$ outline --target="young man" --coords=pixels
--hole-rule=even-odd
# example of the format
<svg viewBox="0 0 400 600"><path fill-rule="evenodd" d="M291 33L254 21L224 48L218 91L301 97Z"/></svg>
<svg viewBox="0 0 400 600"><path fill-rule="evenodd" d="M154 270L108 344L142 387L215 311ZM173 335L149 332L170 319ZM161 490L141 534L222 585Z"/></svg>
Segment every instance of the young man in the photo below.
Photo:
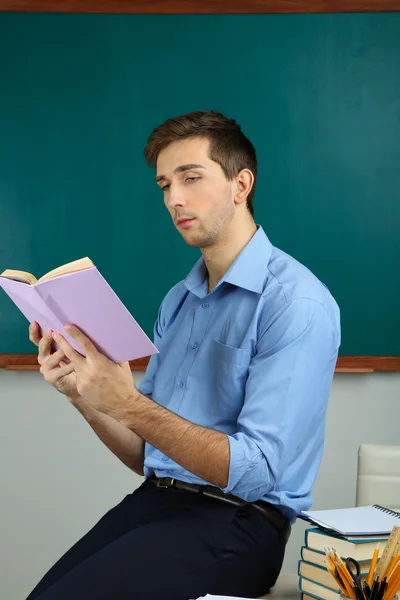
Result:
<svg viewBox="0 0 400 600"><path fill-rule="evenodd" d="M75 352L61 335L55 336L61 347L55 354L50 353L51 331L40 339L38 328L31 325L29 338L38 345L42 375L82 413L102 441L131 469L146 476L145 482L111 511L54 566L31 594L28 600L188 600L208 593L257 597L273 586L281 568L285 545L297 514L312 504L311 490L319 467L323 446L326 408L340 342L339 309L326 287L305 266L272 245L253 217L253 202L257 172L256 151L237 123L214 111L190 113L167 121L151 132L145 152L148 163L156 167L156 181L174 225L188 245L199 247L203 255L185 279L174 286L162 302L154 330L155 342L161 353L152 357L144 378L136 391L128 363L117 365L101 354L76 327L71 333L85 348L86 358Z"/></svg>

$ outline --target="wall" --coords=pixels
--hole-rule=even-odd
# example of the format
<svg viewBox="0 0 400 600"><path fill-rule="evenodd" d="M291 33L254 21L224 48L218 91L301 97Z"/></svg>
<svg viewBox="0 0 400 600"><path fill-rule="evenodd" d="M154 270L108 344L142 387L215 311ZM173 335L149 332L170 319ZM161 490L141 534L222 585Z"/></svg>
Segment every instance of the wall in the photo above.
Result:
<svg viewBox="0 0 400 600"><path fill-rule="evenodd" d="M26 596L49 567L110 508L141 483L142 478L132 473L101 443L81 416L66 400L45 382L39 372L0 372L0 404L2 417L0 424L0 479L1 483L0 540L0 599L21 600ZM325 450L318 478L314 488L314 509L354 505L358 445L362 442L400 444L400 373L375 373L371 374L341 374L335 376L328 411ZM295 572L306 524L298 520L288 545L283 570ZM137 372L135 379L138 384L143 374Z"/></svg>

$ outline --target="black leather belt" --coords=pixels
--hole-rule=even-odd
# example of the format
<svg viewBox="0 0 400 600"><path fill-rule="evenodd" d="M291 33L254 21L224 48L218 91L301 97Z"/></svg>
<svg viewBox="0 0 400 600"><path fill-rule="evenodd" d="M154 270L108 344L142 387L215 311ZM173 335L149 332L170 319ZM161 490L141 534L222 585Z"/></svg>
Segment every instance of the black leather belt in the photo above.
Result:
<svg viewBox="0 0 400 600"><path fill-rule="evenodd" d="M291 533L291 526L287 518L276 508L273 505L261 500L253 502L247 502L240 498L234 495L225 493L219 488L209 485L203 485L193 484L171 478L159 478L153 475L146 480L161 488L174 488L197 493L207 497L214 498L238 506L252 506L261 513L283 534L286 543Z"/></svg>

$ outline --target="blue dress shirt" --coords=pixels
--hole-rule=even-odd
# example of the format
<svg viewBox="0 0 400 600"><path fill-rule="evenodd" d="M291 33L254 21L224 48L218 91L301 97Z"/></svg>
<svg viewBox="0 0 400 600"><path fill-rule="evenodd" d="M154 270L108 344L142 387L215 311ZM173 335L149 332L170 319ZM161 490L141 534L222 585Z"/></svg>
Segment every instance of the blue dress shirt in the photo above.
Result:
<svg viewBox="0 0 400 600"><path fill-rule="evenodd" d="M138 390L169 410L196 424L225 433L228 437L230 448L229 481L223 491L234 494L247 501L264 500L273 504L293 522L300 511L308 509L312 503L311 491L319 468L323 448L326 410L340 342L340 318L338 306L328 290L305 266L271 244L260 225L257 231L210 294L204 258L200 258L186 278L171 289L162 302L154 328L154 342L160 353L151 357L145 376L138 386ZM145 443L144 476L172 477L189 483L205 484L209 483L190 472L151 445Z"/></svg>

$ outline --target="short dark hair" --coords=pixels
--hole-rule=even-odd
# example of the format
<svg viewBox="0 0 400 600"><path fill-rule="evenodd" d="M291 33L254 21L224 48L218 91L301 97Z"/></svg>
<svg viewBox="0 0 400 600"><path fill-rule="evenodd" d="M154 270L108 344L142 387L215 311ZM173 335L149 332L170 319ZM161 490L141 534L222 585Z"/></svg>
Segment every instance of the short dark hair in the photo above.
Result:
<svg viewBox="0 0 400 600"><path fill-rule="evenodd" d="M155 128L149 136L144 151L145 157L148 165L155 168L160 152L172 142L189 138L202 137L210 140L209 158L220 165L228 181L232 180L241 170L246 168L252 171L254 178L254 184L247 198L247 208L252 216L254 212L253 203L257 177L257 161L255 148L251 142L243 133L239 124L233 119L229 119L219 112L215 111L196 111L173 118L168 119L163 123Z"/></svg>

